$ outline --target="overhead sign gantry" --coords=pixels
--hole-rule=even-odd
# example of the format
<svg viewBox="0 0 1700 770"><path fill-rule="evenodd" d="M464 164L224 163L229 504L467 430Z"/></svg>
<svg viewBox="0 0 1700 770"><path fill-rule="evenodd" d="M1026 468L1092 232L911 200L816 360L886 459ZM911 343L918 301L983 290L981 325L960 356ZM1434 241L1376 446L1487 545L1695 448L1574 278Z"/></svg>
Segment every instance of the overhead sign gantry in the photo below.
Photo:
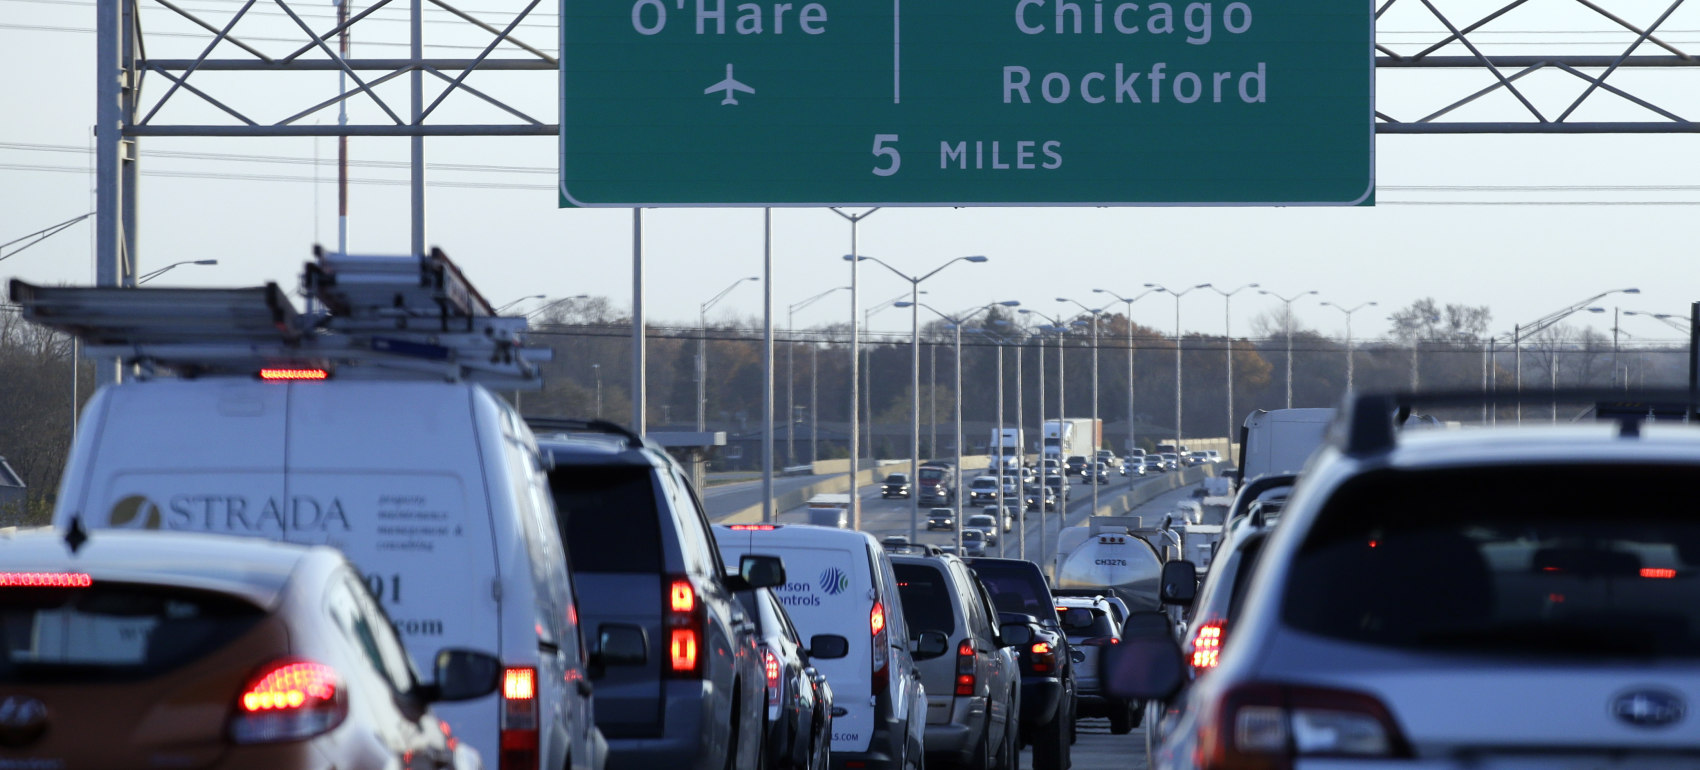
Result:
<svg viewBox="0 0 1700 770"><path fill-rule="evenodd" d="M1108 0L917 0L869 3L840 0L564 0L562 18L561 206L1063 205L1352 205L1368 201L1373 190L1373 9L1367 0L1319 3L1229 2L1151 3Z"/></svg>

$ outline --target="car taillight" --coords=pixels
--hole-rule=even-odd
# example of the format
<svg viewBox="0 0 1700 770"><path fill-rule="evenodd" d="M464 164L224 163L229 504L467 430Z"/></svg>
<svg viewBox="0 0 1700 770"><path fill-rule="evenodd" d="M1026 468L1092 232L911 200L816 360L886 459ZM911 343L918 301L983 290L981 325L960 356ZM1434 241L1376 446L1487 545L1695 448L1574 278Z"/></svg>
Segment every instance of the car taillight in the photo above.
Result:
<svg viewBox="0 0 1700 770"><path fill-rule="evenodd" d="M231 738L237 743L246 744L302 740L329 731L342 722L347 713L346 695L340 680L329 666L297 658L287 658L270 663L251 677L238 699L230 727Z"/></svg>
<svg viewBox="0 0 1700 770"><path fill-rule="evenodd" d="M766 681L767 697L767 704L770 708L779 706L781 701L781 667L779 659L771 649L763 649L764 672Z"/></svg>
<svg viewBox="0 0 1700 770"><path fill-rule="evenodd" d="M1199 673L1216 667L1219 663L1219 656L1223 639L1224 626L1217 621L1199 626L1193 640L1190 662L1194 670Z"/></svg>
<svg viewBox="0 0 1700 770"><path fill-rule="evenodd" d="M1083 639L1075 644L1077 646L1106 646L1119 644L1119 638L1113 637L1095 637Z"/></svg>
<svg viewBox="0 0 1700 770"><path fill-rule="evenodd" d="M502 686L502 706L500 724L500 746L499 767L503 770L537 770L540 760L537 686L537 669L529 666L509 666L504 671Z"/></svg>
<svg viewBox="0 0 1700 770"><path fill-rule="evenodd" d="M1055 650L1049 643L1041 641L1033 643L1030 649L1032 656L1032 668L1035 673L1047 673L1055 670L1056 664Z"/></svg>
<svg viewBox="0 0 1700 770"><path fill-rule="evenodd" d="M1222 697L1214 720L1200 725L1201 766L1207 768L1290 768L1299 757L1368 758L1410 757L1410 750L1389 711L1376 697L1364 693L1330 688L1285 685L1249 684L1233 688Z"/></svg>
<svg viewBox="0 0 1700 770"><path fill-rule="evenodd" d="M876 601L870 611L870 627L873 652L872 661L871 694L877 696L889 686L889 651L885 609L881 602Z"/></svg>
<svg viewBox="0 0 1700 770"><path fill-rule="evenodd" d="M0 572L0 587L26 587L85 588L92 586L92 577L86 573L46 572Z"/></svg>
<svg viewBox="0 0 1700 770"><path fill-rule="evenodd" d="M970 641L964 640L959 646L958 651L955 690L955 696L973 696L976 691L976 659L974 649Z"/></svg>
<svg viewBox="0 0 1700 770"><path fill-rule="evenodd" d="M667 595L666 631L668 650L668 665L666 673L673 678L700 678L702 671L702 660L701 649L705 610L697 599L694 586L689 580L683 577L676 577L668 584Z"/></svg>

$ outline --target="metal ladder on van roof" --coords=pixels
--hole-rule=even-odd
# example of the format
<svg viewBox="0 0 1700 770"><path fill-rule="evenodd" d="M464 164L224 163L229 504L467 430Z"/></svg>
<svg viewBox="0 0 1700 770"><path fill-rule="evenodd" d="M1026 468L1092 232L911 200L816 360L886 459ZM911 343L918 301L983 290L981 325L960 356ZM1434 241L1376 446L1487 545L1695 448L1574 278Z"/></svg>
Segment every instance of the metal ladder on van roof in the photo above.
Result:
<svg viewBox="0 0 1700 770"><path fill-rule="evenodd" d="M478 382L501 390L537 390L543 385L540 364L552 360L552 349L526 347L527 320L522 316L499 316L441 250L418 256L367 256L330 253L316 248L302 275L301 292L309 301L309 312L299 312L277 284L235 289L193 288L46 287L12 279L9 292L24 318L77 337L90 358L117 358L143 376L261 375L262 370L322 371L335 379L399 379Z"/></svg>

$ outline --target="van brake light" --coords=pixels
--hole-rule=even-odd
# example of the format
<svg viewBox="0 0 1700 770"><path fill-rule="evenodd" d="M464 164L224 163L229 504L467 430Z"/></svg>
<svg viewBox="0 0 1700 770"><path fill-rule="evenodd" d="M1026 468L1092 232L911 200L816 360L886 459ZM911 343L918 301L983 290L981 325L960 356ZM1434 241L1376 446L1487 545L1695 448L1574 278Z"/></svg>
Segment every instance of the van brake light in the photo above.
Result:
<svg viewBox="0 0 1700 770"><path fill-rule="evenodd" d="M86 588L92 585L92 577L85 573L39 572L0 572L0 587L42 587L65 588Z"/></svg>
<svg viewBox="0 0 1700 770"><path fill-rule="evenodd" d="M327 380L329 376L328 370L315 368L263 368L258 371L260 379L267 381Z"/></svg>
<svg viewBox="0 0 1700 770"><path fill-rule="evenodd" d="M500 714L499 761L500 770L535 770L539 767L540 751L537 687L537 668L529 666L510 666L504 669L502 684L502 709Z"/></svg>

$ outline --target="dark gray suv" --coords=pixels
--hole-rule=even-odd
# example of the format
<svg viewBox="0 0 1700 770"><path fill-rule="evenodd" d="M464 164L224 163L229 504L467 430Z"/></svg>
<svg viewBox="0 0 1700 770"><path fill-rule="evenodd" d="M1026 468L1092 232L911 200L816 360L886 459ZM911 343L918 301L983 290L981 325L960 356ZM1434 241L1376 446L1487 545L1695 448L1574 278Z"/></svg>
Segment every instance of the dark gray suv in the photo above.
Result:
<svg viewBox="0 0 1700 770"><path fill-rule="evenodd" d="M641 667L609 667L596 682L597 724L609 743L608 770L659 767L711 770L756 767L761 751L765 684L755 627L733 592L784 583L777 558L746 557L736 573L728 573L701 503L678 464L660 447L610 422L528 418L542 453L554 461L548 475L562 534L572 560L582 626L593 629L604 623L635 624L645 630L652 654Z"/></svg>

